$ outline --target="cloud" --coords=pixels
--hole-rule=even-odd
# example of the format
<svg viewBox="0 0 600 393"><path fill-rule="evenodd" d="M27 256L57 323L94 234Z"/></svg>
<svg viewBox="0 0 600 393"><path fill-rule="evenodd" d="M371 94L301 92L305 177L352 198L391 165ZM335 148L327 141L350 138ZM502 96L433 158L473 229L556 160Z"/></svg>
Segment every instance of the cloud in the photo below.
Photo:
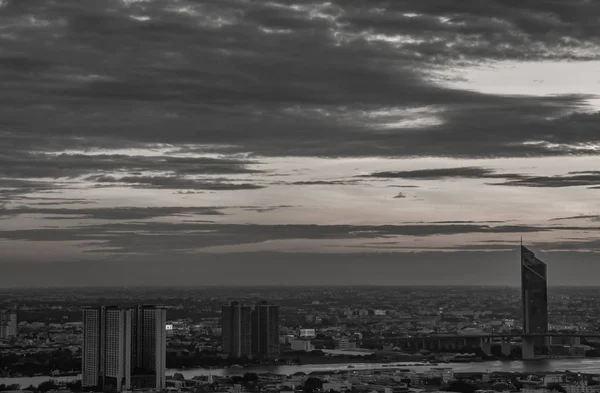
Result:
<svg viewBox="0 0 600 393"><path fill-rule="evenodd" d="M409 236L424 237L441 235L482 233L493 234L526 233L545 232L555 230L565 231L575 229L564 227L537 227L514 225L452 224L392 225L368 226L340 225L249 225L227 224L157 222L129 222L81 226L59 229L35 229L0 231L0 239L36 241L80 241L85 240L94 244L93 249L98 252L141 253L168 252L188 252L209 247L259 243L276 240L310 239L319 240L365 239L392 238L398 236ZM156 208L152 209L124 208L122 209L24 209L28 213L81 215L97 219L121 220L144 219L172 215L188 216L193 214L208 215L223 214L210 208L199 209L187 208ZM155 241L160 236L160 242Z"/></svg>
<svg viewBox="0 0 600 393"><path fill-rule="evenodd" d="M600 221L600 215L589 215L584 214L576 216L560 217L550 219L549 221L559 221L578 220L585 220Z"/></svg>
<svg viewBox="0 0 600 393"><path fill-rule="evenodd" d="M491 169L479 167L456 167L454 168L443 168L427 169L404 171L393 171L375 172L368 175L364 175L363 177L383 178L389 179L400 178L420 180L438 180L446 178L518 178L522 175L514 174L500 174Z"/></svg>
<svg viewBox="0 0 600 393"><path fill-rule="evenodd" d="M477 157L563 154L571 149L568 143L598 143L595 125L598 114L572 114L584 105L589 96L576 95L550 97L498 96L440 86L430 74L441 65L496 59L574 58L596 56L596 28L588 17L572 12L573 3L533 5L487 1L485 9L473 0L460 7L437 1L425 6L416 1L360 3L347 2L283 4L263 1L249 2L229 1L200 3L183 0L177 5L164 1L131 4L82 0L76 5L61 0L49 5L34 1L25 6L11 1L2 11L12 39L5 42L6 54L1 76L9 82L0 92L0 117L6 126L0 141L20 151L44 150L50 146L71 147L143 146L151 143L225 145L224 151L276 155L329 156L406 156L425 155ZM385 124L406 124L404 112L412 108L424 108L440 119L414 133L381 128L381 121L370 114L389 111ZM542 145L528 145L532 140L565 145L557 149ZM596 5L580 4L592 14ZM595 150L579 149L576 154L592 154ZM143 22L131 16L146 16Z"/></svg>
<svg viewBox="0 0 600 393"><path fill-rule="evenodd" d="M284 208L292 208L295 206L287 205L280 205L276 206L266 206L262 207L258 206L240 207L246 211L250 211L254 212L263 213L272 211Z"/></svg>
<svg viewBox="0 0 600 393"><path fill-rule="evenodd" d="M599 176L594 172L549 176L510 173L478 166L373 172L365 177L343 178L366 172L364 168L322 167L286 162L287 157L351 159L355 157L404 158L434 157L473 158L597 155L600 150L600 136L597 131L600 112L593 112L588 103L598 96L581 94L525 95L483 94L473 84L466 88L450 87L445 75L466 65L505 67L504 62L600 60L599 4L587 1L430 0L297 2L220 0L215 1L29 0L10 0L2 7L0 73L0 194L3 217L31 215L77 222L78 228L50 228L22 229L29 217L15 219L16 227L1 233L15 245L36 241L83 242L82 249L116 254L191 253L198 248L297 239L321 241L407 236L431 237L466 234L548 233L596 229L497 225L476 221L487 217L473 213L474 222L451 222L401 226L300 226L265 225L271 222L310 222L316 217L344 222L360 201L389 195L371 186L379 178L390 184L393 180L483 179L492 184L517 187L599 187ZM264 225L242 225L189 222L187 226L120 222L120 226L97 226L98 220L177 220L183 216L221 215L228 207L112 209L104 205L168 194L174 204L194 193L208 200L225 197L223 204L241 205L246 192L212 193L202 191L235 191L267 188L257 194L266 205L238 207L241 217L251 216ZM436 203L457 204L440 189L426 197L432 207L425 212L417 202L413 214L436 214ZM271 210L287 201L313 209L279 216ZM62 200L27 199L58 190ZM325 214L324 192L340 205ZM280 162L290 175L288 183L277 180ZM366 186L351 195L342 185ZM99 204L80 207L78 196ZM400 218L406 203L394 203ZM457 211L443 208L444 220ZM511 193L511 189L494 188L492 192ZM314 177L296 171L319 171ZM324 186L301 189L289 185Z"/></svg>
<svg viewBox="0 0 600 393"><path fill-rule="evenodd" d="M248 183L241 183L237 184L222 181L208 180L199 180L182 177L172 176L126 176L118 178L113 176L92 176L87 179L102 184L106 183L113 184L124 184L131 185L135 187L150 188L181 189L207 190L218 191L245 190L254 190L264 188L264 186Z"/></svg>
<svg viewBox="0 0 600 393"><path fill-rule="evenodd" d="M353 185L357 183L357 181L355 180L315 180L311 181L299 181L288 184L295 185Z"/></svg>
<svg viewBox="0 0 600 393"><path fill-rule="evenodd" d="M591 189L600 188L600 171L585 171L571 172L565 175L545 176L534 176L523 174L497 172L496 170L482 167L455 167L453 168L445 168L425 169L405 171L391 171L375 172L368 175L363 175L360 177L365 177L389 179L438 180L451 178L480 179L506 179L502 182L488 183L488 185L551 188L585 186L598 186L596 187L587 187Z"/></svg>
<svg viewBox="0 0 600 393"><path fill-rule="evenodd" d="M532 187L555 188L585 186L595 186L600 185L600 171L590 171L586 172L581 172L564 175L550 176L526 176L500 183L490 183L494 185ZM596 187L587 187L592 189Z"/></svg>
<svg viewBox="0 0 600 393"><path fill-rule="evenodd" d="M171 207L167 206L161 207L123 207L101 208L49 208L34 206L22 206L4 210L5 218L12 217L23 214L30 214L54 216L58 216L62 219L84 218L88 219L109 220L137 220L161 217L193 216L196 215L223 215L224 213L218 207Z"/></svg>
<svg viewBox="0 0 600 393"><path fill-rule="evenodd" d="M57 189L62 188L61 184L44 181L3 178L0 177L0 207L5 203L17 199L22 199L24 195L34 192L40 193L41 192L52 192Z"/></svg>
<svg viewBox="0 0 600 393"><path fill-rule="evenodd" d="M227 158L199 157L182 157L168 154L152 156L148 156L117 154L67 154L25 153L18 151L12 153L8 150L0 157L0 176L43 178L47 177L56 178L70 178L92 173L114 171L132 172L137 171L161 171L172 172L178 175L249 174L261 172L249 167L255 165L256 161Z"/></svg>

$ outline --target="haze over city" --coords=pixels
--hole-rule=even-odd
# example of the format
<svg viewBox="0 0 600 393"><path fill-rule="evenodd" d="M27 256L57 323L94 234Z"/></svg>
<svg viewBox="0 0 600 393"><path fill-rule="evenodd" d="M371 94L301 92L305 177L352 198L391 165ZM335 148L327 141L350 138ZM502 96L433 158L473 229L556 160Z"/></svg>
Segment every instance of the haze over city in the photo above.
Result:
<svg viewBox="0 0 600 393"><path fill-rule="evenodd" d="M184 285L407 285L518 285L520 276L518 247L521 239L548 265L548 285L597 285L600 183L599 135L600 3L588 0L533 1L485 0L303 1L81 0L0 0L0 287Z"/></svg>

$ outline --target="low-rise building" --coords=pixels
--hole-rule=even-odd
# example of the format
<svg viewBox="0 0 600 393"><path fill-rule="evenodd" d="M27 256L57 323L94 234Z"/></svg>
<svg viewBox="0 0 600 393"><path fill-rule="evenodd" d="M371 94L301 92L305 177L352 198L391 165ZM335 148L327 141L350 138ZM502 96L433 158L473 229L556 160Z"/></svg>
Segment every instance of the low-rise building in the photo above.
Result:
<svg viewBox="0 0 600 393"><path fill-rule="evenodd" d="M305 339L292 339L291 341L290 339L291 348L292 350L299 351L304 351L309 352L313 350L314 350L314 346L312 344L311 340Z"/></svg>

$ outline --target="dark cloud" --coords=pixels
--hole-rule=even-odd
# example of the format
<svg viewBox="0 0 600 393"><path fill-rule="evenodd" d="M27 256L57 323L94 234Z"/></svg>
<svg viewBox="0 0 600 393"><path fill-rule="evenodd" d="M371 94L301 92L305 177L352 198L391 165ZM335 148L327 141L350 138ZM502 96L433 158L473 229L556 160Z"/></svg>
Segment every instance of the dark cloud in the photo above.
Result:
<svg viewBox="0 0 600 393"><path fill-rule="evenodd" d="M113 176L92 176L86 180L91 180L101 184L105 183L116 184L125 184L143 188L187 189L220 191L241 190L254 190L264 188L264 186L248 183L239 183L239 184L222 181L208 180L199 180L175 176L126 176L118 178Z"/></svg>
<svg viewBox="0 0 600 393"><path fill-rule="evenodd" d="M398 178L403 178L419 180L437 180L447 178L520 178L522 175L514 174L504 174L498 173L494 170L480 167L457 167L453 168L444 168L428 169L404 171L391 171L377 172L362 176L364 177L383 178L389 179ZM398 188L402 186L394 186Z"/></svg>
<svg viewBox="0 0 600 393"><path fill-rule="evenodd" d="M289 184L294 185L354 185L358 182L354 180L316 180L314 181L299 181L291 183L287 183Z"/></svg>
<svg viewBox="0 0 600 393"><path fill-rule="evenodd" d="M23 214L32 214L41 215L58 216L62 219L84 218L89 219L118 220L135 220L162 217L205 215L223 215L221 208L213 207L127 207L101 208L46 208L29 205L4 210L5 218Z"/></svg>
<svg viewBox="0 0 600 393"><path fill-rule="evenodd" d="M558 221L577 220L585 220L600 221L600 215L586 215L582 214L577 216L559 217L550 219L549 221Z"/></svg>
<svg viewBox="0 0 600 393"><path fill-rule="evenodd" d="M514 186L533 187L556 188L582 186L595 186L600 185L600 172L589 171L587 172L581 172L559 176L526 176L500 183L491 183L495 185ZM587 187L592 189L597 187Z"/></svg>
<svg viewBox="0 0 600 393"><path fill-rule="evenodd" d="M292 208L295 206L289 205L279 205L277 206L265 206L267 207L256 206L242 207L243 210L247 211L251 211L255 212L262 213L268 212L284 208Z"/></svg>
<svg viewBox="0 0 600 393"><path fill-rule="evenodd" d="M25 195L30 193L51 192L59 188L63 188L61 184L44 181L28 180L19 179L1 178L0 176L0 207L3 207L4 204L11 201L19 199L23 199Z"/></svg>
<svg viewBox="0 0 600 393"><path fill-rule="evenodd" d="M494 179L506 179L502 182L486 183L490 185L533 187L545 187L549 188L562 187L589 186L596 186L600 187L600 171L587 171L571 172L565 175L547 176L532 176L523 174L507 173L502 173L488 168L478 167L456 167L452 168L443 168L427 169L404 171L391 171L375 172L368 175L363 175L360 177L365 177L389 179L401 178L419 180L437 180L449 178ZM597 187L587 187L592 189Z"/></svg>
<svg viewBox="0 0 600 393"><path fill-rule="evenodd" d="M102 286L128 287L140 286L223 285L324 285L440 285L439 276L444 277L444 283L455 285L520 285L520 273L518 267L517 247L513 247L514 252L480 252L476 251L434 252L416 252L400 258L396 252L359 252L338 254L300 253L277 253L267 252L220 254L182 255L166 264L162 255L155 259L145 255L124 260L109 259L100 261L78 262L25 263L18 261L3 264L0 287L30 287L66 286L77 287ZM556 285L596 286L599 272L596 254L572 251L567 259L563 252L542 252L537 255L548 264L549 276L549 291ZM515 287L515 296L519 293Z"/></svg>
<svg viewBox="0 0 600 393"><path fill-rule="evenodd" d="M509 222L510 221L494 220L488 221L484 221L462 220L464 221L458 220L449 220L445 221L441 221L423 222L415 222L413 223L420 224L475 224L479 223L492 224L497 224Z"/></svg>
<svg viewBox="0 0 600 393"><path fill-rule="evenodd" d="M146 220L159 217L223 214L224 208L95 208L72 208L78 201L34 201L29 194L66 189L85 178L99 187L155 188L181 193L257 189L265 186L256 156L345 157L521 157L597 153L599 113L581 113L590 95L503 96L445 87L435 75L436 71L499 60L527 61L536 60L600 59L599 3L590 1L428 0L303 2L154 0L150 2L43 0L8 0L2 10L2 41L0 45L0 200L3 218L26 213L64 219ZM198 248L220 245L249 244L281 239L331 239L430 236L461 233L514 233L544 231L593 230L597 228L508 226L461 222L384 227L326 226L227 226L211 223L160 224L148 223L3 231L0 237L17 240L83 241L88 251L136 254L175 252L184 254ZM506 174L480 167L453 168L373 173L356 183L385 179L442 179L446 178L497 179L497 185L537 187L600 186L598 173L575 173L553 177ZM162 157L90 153L98 149L158 148L173 148ZM296 185L354 185L354 180L303 180ZM219 158L177 157L177 153L217 153ZM436 118L428 125L410 126L410 119ZM274 206L245 207L246 211L267 212ZM68 151L87 151L91 154L72 154Z"/></svg>
<svg viewBox="0 0 600 393"><path fill-rule="evenodd" d="M595 124L598 115L568 115L588 98L581 96L551 97L497 96L441 87L430 80L430 67L451 62L496 59L566 58L578 56L578 48L592 48L597 42L597 23L590 18L597 6L589 3L547 2L521 4L487 0L485 6L473 0L459 6L436 0L425 6L420 1L378 2L350 2L282 4L270 2L179 2L156 1L126 6L124 2L83 0L75 4L62 0L51 3L11 1L2 13L13 39L3 42L5 57L1 77L8 82L0 94L1 118L5 125L0 143L25 151L83 145L88 147L143 145L149 143L220 145L226 150L270 155L339 156L510 156L564 154L569 148L552 149L542 145L522 145L539 139L551 143L598 142ZM443 124L408 133L381 130L368 113L386 108L410 108L428 106L442 119ZM377 35L403 35L405 42L392 43L378 39ZM146 22L133 19L140 16L150 18ZM592 154L581 149L576 154Z"/></svg>
<svg viewBox="0 0 600 393"><path fill-rule="evenodd" d="M20 152L12 153L8 151L0 156L0 176L25 177L33 177L70 178L92 173L111 171L133 172L138 171L161 171L172 172L179 175L246 174L261 172L248 166L259 163L255 161L224 158L162 156L141 156L117 154L61 154L55 155L40 153L26 153Z"/></svg>
<svg viewBox="0 0 600 393"><path fill-rule="evenodd" d="M52 63L42 60L38 60L34 58L30 58L23 56L0 56L0 70L7 70L13 72L21 72L28 73L45 70L49 68Z"/></svg>
<svg viewBox="0 0 600 393"><path fill-rule="evenodd" d="M441 235L483 233L494 234L525 233L582 230L596 231L600 229L595 227L566 227L562 226L540 227L513 225L457 224L388 225L374 226L330 225L258 225L214 224L194 222L174 223L145 221L147 222L128 222L82 226L60 229L36 229L0 231L0 239L36 241L86 241L93 245L89 250L105 253L145 253L150 254L162 252L189 252L208 247L253 244L276 240L309 239L369 239L392 238L399 236L413 236L424 237ZM191 208L169 209L171 208L137 209L123 208L125 209L77 209L72 210L48 209L37 209L38 213L53 214L79 214L98 219L142 219L169 215L222 214L209 209L195 211Z"/></svg>

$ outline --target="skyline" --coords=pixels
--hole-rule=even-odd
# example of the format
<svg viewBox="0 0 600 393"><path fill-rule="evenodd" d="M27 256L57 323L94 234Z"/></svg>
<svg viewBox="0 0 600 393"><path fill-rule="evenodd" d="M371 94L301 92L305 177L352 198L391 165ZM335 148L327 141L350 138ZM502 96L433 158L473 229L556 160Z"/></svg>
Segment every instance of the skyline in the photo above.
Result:
<svg viewBox="0 0 600 393"><path fill-rule="evenodd" d="M587 0L516 2L506 0L325 2L221 0L215 3L186 0L32 1L0 0L0 80L4 85L0 97L0 287L52 286L232 285L461 284L472 282L519 284L518 246L520 237L548 266L548 285L594 285L600 229L600 136L596 129L600 119L599 81L596 70L600 68L600 3Z"/></svg>

